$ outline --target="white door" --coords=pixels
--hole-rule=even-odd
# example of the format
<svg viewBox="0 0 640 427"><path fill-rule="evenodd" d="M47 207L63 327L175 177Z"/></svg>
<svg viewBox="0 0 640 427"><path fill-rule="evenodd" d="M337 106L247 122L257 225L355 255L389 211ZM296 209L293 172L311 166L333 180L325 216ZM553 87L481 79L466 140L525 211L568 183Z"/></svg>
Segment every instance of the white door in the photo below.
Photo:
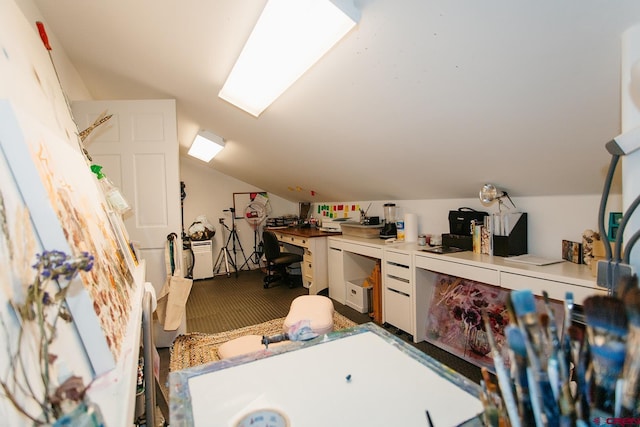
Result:
<svg viewBox="0 0 640 427"><path fill-rule="evenodd" d="M176 262L179 269L182 258L179 162L179 146L177 138L175 100L134 100L130 101L73 101L73 114L80 130L85 129L104 112L114 115L109 121L95 129L85 141L85 147L95 163L103 166L103 171L121 190L133 208L133 212L124 215L125 225L131 240L139 245L140 253L147 265L146 280L153 284L156 292L160 291L167 273L165 267L165 248L168 234L173 233L177 234Z"/></svg>

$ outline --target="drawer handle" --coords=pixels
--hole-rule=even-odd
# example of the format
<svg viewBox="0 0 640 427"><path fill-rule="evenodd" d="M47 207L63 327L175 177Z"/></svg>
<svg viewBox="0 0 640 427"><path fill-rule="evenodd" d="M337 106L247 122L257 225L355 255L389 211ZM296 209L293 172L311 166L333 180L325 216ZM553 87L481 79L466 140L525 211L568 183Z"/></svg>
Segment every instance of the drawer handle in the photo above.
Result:
<svg viewBox="0 0 640 427"><path fill-rule="evenodd" d="M409 269L409 266L407 265L397 263L388 261L387 264L398 267Z"/></svg>
<svg viewBox="0 0 640 427"><path fill-rule="evenodd" d="M387 288L387 290L388 290L401 295L406 297L410 297L410 295L405 293L392 288Z"/></svg>
<svg viewBox="0 0 640 427"><path fill-rule="evenodd" d="M330 249L335 251L342 252L342 249L338 248L330 247Z"/></svg>
<svg viewBox="0 0 640 427"><path fill-rule="evenodd" d="M353 289L350 290L352 295L356 295L356 291Z"/></svg>
<svg viewBox="0 0 640 427"><path fill-rule="evenodd" d="M389 278L404 282L404 283L408 283L411 281L408 279L402 278L392 275L387 275Z"/></svg>

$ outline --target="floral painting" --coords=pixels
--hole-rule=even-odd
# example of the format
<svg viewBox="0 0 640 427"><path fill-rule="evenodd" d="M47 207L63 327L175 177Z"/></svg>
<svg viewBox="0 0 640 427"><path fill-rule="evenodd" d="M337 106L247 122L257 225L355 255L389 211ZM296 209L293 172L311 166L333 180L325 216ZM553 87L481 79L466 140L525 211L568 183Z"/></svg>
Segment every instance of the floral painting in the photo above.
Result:
<svg viewBox="0 0 640 427"><path fill-rule="evenodd" d="M482 318L482 311L486 312L497 344L500 348L505 341L504 328L509 322L506 303L510 291L501 288L477 282L443 274L437 274L434 295L429 309L427 321L427 340L450 352L478 365L493 369L493 362L489 354L490 350Z"/></svg>
<svg viewBox="0 0 640 427"><path fill-rule="evenodd" d="M495 371L487 334L481 314L486 313L497 346L508 365L509 359L504 330L509 322L509 315L507 309L507 301L510 296L510 290L478 282L444 274L434 274L434 293L429 307L426 328L426 340L443 349L479 366ZM564 310L561 302L551 300L550 303L554 312L557 326L561 328ZM544 312L542 298L536 298L537 312Z"/></svg>
<svg viewBox="0 0 640 427"><path fill-rule="evenodd" d="M131 255L123 250L108 215L106 200L100 190L86 160L79 149L42 125L39 121L20 109L14 109L12 113L5 116L6 123L20 130L11 135L15 140L6 139L1 143L9 159L10 168L25 199L26 205L34 216L35 226L44 246L50 249L64 250L66 245L70 255L89 253L95 255L95 266L91 271L81 272L80 276L87 298L78 293L70 294L70 298L78 297L70 305L71 310L94 311L96 318L85 318L77 326L96 373L106 372L119 359L131 312L131 298L134 282L128 259ZM104 354L105 347L111 354Z"/></svg>
<svg viewBox="0 0 640 427"><path fill-rule="evenodd" d="M81 277L93 302L94 310L100 321L107 343L113 354L115 361L119 358L122 342L125 335L131 309L130 294L134 282L125 257L129 255L123 252L118 242L107 213L106 201L99 191L88 165L78 150L74 150L64 141L57 138L45 129L32 122L25 126L29 119L22 116L23 125L34 163L70 246L75 253L87 252L95 254L96 262L95 268L86 273L81 273Z"/></svg>

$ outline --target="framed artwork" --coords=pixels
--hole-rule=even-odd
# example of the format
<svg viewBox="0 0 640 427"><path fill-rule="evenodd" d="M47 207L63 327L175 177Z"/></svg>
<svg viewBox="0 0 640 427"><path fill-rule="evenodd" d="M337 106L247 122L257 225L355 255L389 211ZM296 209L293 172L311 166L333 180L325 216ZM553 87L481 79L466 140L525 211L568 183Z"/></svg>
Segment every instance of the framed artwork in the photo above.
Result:
<svg viewBox="0 0 640 427"><path fill-rule="evenodd" d="M510 290L478 282L444 274L432 273L434 292L429 305L426 328L426 341L427 341L478 366L485 367L495 373L487 335L482 320L482 311L487 313L496 344L507 364L509 357L504 330L509 322L506 302L510 295ZM551 301L557 325L561 331L564 312L563 302ZM544 312L543 300L539 297L536 301L539 313Z"/></svg>
<svg viewBox="0 0 640 427"><path fill-rule="evenodd" d="M583 255L582 244L578 242L574 242L566 240L562 240L562 258L567 261L578 264L583 264Z"/></svg>
<svg viewBox="0 0 640 427"><path fill-rule="evenodd" d="M48 129L32 116L11 106L8 102L0 102L1 145L12 175L30 213L34 228L42 247L48 250L56 249L71 254L87 252L95 257L94 269L80 274L82 288L67 296L67 303L74 318L83 320L75 325L93 369L97 375L112 369L120 356L131 310L131 294L134 283L130 266L108 213L107 203L96 182L83 155L78 148Z"/></svg>

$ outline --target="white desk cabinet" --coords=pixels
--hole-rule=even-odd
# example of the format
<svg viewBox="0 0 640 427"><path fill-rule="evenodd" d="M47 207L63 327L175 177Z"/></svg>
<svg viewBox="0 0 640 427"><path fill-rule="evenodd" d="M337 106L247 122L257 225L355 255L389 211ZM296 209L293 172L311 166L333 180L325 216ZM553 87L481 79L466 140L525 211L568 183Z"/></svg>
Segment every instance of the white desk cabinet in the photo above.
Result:
<svg viewBox="0 0 640 427"><path fill-rule="evenodd" d="M412 259L410 251L403 251L395 249L386 249L384 253L383 274L383 318L384 322L392 325L411 335L414 335L414 298L415 294L412 276Z"/></svg>
<svg viewBox="0 0 640 427"><path fill-rule="evenodd" d="M338 239L328 238L328 277L329 297L341 304L345 305L346 299L346 285L344 277L344 270L343 249L342 242Z"/></svg>

